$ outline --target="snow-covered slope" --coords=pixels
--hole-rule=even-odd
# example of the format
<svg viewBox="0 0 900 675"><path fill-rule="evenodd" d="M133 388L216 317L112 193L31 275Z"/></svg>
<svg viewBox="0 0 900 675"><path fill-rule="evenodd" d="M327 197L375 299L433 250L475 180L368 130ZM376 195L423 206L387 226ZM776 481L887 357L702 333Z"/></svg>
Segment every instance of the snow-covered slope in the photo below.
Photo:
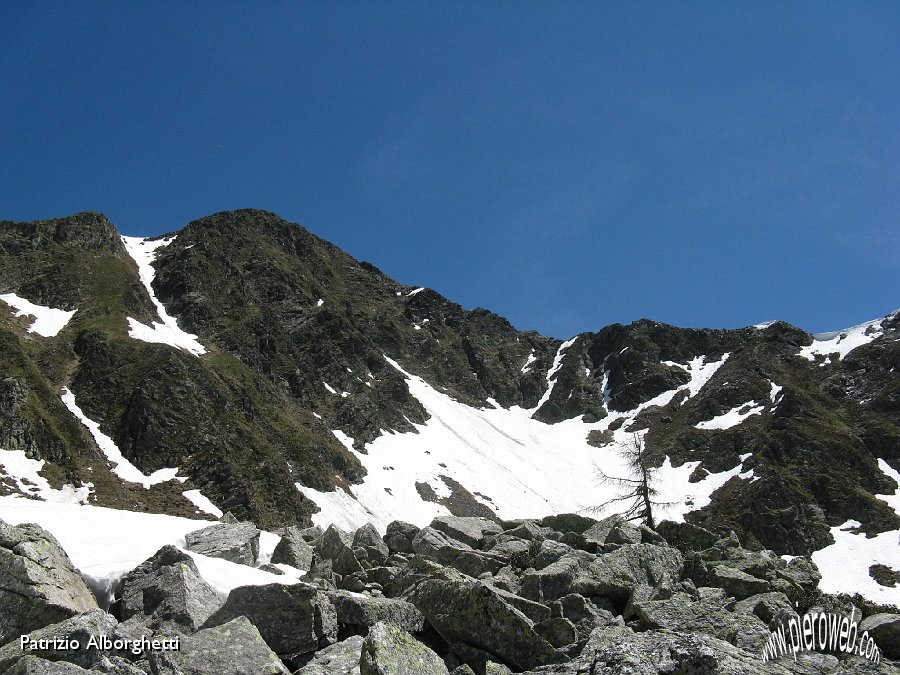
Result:
<svg viewBox="0 0 900 675"><path fill-rule="evenodd" d="M585 512L615 496L612 487L598 484L597 469L614 476L628 476L621 452L633 440L626 428L643 409L669 401L682 388L694 396L728 357L727 353L719 360L707 362L702 356L683 366L693 376L688 384L663 394L623 415L626 421L613 432L613 442L599 448L586 442L591 430L606 430L617 417L613 414L594 424L575 419L551 425L532 419L533 409L473 408L457 402L388 358L388 362L405 376L410 391L432 416L413 433L382 435L357 455L368 472L363 484L324 493L298 484L299 489L323 509L312 520L324 526L334 523L349 530L372 521L382 532L390 521L400 519L423 526L439 515L450 513L444 505L426 500L423 495L449 498L456 483L502 518L539 517L553 513ZM691 484L688 479L699 462L688 462L674 468L668 459L658 471L660 502L672 502L658 516L681 521L686 512L706 505L712 492L742 470L741 465ZM548 389L554 385L553 377L569 341L561 347L548 376ZM352 449L353 440L337 430L334 435Z"/></svg>
<svg viewBox="0 0 900 675"><path fill-rule="evenodd" d="M152 263L156 255L157 250L171 243L174 238L162 239L157 240L123 236L122 240L126 250L138 266L140 280L147 291L161 321L148 326L131 317L127 317L130 328L129 335L135 339L147 342L167 344L198 356L206 352L206 348L197 340L197 336L186 332L178 327L176 319L168 314L165 308L156 296L152 286L155 273Z"/></svg>
<svg viewBox="0 0 900 675"><path fill-rule="evenodd" d="M7 293L0 296L4 302L17 310L15 316L33 316L35 319L28 328L29 332L36 333L44 337L55 337L68 323L77 310L66 311L35 304L13 293Z"/></svg>

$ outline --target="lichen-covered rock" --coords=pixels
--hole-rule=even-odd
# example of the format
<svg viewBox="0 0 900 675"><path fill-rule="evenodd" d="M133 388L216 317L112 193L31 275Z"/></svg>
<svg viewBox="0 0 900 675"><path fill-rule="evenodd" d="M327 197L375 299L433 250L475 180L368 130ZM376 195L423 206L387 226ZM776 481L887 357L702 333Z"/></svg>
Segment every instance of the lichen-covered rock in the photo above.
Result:
<svg viewBox="0 0 900 675"><path fill-rule="evenodd" d="M334 605L315 586L304 583L285 585L276 583L262 586L245 586L236 588L231 591L224 605L206 621L205 628L222 625L238 617L244 616L254 625L271 649L282 655L291 656L311 652L335 642L337 635L337 620Z"/></svg>
<svg viewBox="0 0 900 675"><path fill-rule="evenodd" d="M53 535L35 524L12 526L0 521L0 644L16 639L21 635L98 607L96 600L83 579L74 568L69 558Z"/></svg>
<svg viewBox="0 0 900 675"><path fill-rule="evenodd" d="M304 538L301 529L294 527L285 528L282 538L274 549L271 560L272 564L286 564L307 572L311 568L314 549Z"/></svg>
<svg viewBox="0 0 900 675"><path fill-rule="evenodd" d="M222 558L237 563L251 566L255 564L259 554L259 546L260 532L253 523L245 522L236 524L220 523L189 533L185 534L186 548L194 552L213 557Z"/></svg>
<svg viewBox="0 0 900 675"><path fill-rule="evenodd" d="M95 609L85 613L28 633L32 645L40 645L43 640L48 646L68 644L76 640L81 648L72 651L51 649L26 650L31 654L50 661L67 661L89 669L103 657L101 649L87 645L91 639L97 640L102 636L112 637L117 625L115 618L100 609ZM18 635L15 640L0 648L0 674L22 657L21 643Z"/></svg>
<svg viewBox="0 0 900 675"><path fill-rule="evenodd" d="M859 625L860 634L864 631L868 632L882 651L885 657L891 659L900 659L900 615L896 614L880 613L865 618Z"/></svg>
<svg viewBox="0 0 900 675"><path fill-rule="evenodd" d="M573 583L582 565L582 561L575 556L567 555L541 569L535 570L528 570L523 577L520 595L531 600L544 603L552 601L569 594Z"/></svg>
<svg viewBox="0 0 900 675"><path fill-rule="evenodd" d="M380 597L373 597L342 591L336 591L328 594L330 600L335 607L338 625L342 631L364 634L368 628L379 622L389 623L411 633L420 633L424 628L425 619L421 612L411 603L399 599Z"/></svg>
<svg viewBox="0 0 900 675"><path fill-rule="evenodd" d="M534 625L535 631L555 647L560 648L564 647L573 643L578 639L578 633L574 624L569 620L563 617L552 617Z"/></svg>
<svg viewBox="0 0 900 675"><path fill-rule="evenodd" d="M353 536L352 545L352 549L363 549L366 554L366 559L373 565L378 565L384 563L390 555L390 550L383 540L381 536L371 523L367 524L357 529Z"/></svg>
<svg viewBox="0 0 900 675"><path fill-rule="evenodd" d="M794 607L783 593L777 592L768 592L750 596L736 603L734 609L735 613L752 613L773 629L773 622L782 618L796 613Z"/></svg>
<svg viewBox="0 0 900 675"><path fill-rule="evenodd" d="M683 552L692 551L701 551L711 548L718 539L717 535L697 525L686 522L677 522L665 520L657 524L656 532L660 535L671 545L679 549Z"/></svg>
<svg viewBox="0 0 900 675"><path fill-rule="evenodd" d="M774 675L788 675L790 671L778 663L766 663L758 655L708 635L682 635L666 630L635 632L626 627L610 626L596 629L591 635L579 656L570 663L539 669L541 674L568 675L575 673L617 673L632 675L657 675L664 673L735 675L746 675L750 673L768 673ZM537 670L528 675L537 675ZM805 671L812 675L815 671Z"/></svg>
<svg viewBox="0 0 900 675"><path fill-rule="evenodd" d="M481 582L449 569L444 569L429 576L415 585L408 593L408 598L425 616L428 621L448 643L464 642L496 654L504 661L520 670L558 661L562 655L533 629L533 622L503 599L497 590Z"/></svg>
<svg viewBox="0 0 900 675"><path fill-rule="evenodd" d="M334 573L344 576L364 571L352 549L352 536L331 524L324 533L322 538L316 545L315 550L320 558L330 560Z"/></svg>
<svg viewBox="0 0 900 675"><path fill-rule="evenodd" d="M243 616L239 616L221 625L203 629L192 635L182 639L179 651L150 652L150 664L154 675L286 675L290 672L263 639L256 627Z"/></svg>
<svg viewBox="0 0 900 675"><path fill-rule="evenodd" d="M479 548L487 536L501 533L503 529L497 522L480 517L460 517L452 516L439 516L432 521L431 527L445 534L451 538L464 543L473 548Z"/></svg>
<svg viewBox="0 0 900 675"><path fill-rule="evenodd" d="M224 601L214 589L201 577L194 561L190 556L170 545L166 545L149 559L123 577L119 593L119 616L122 621L132 620L154 632L193 632L199 629L212 614L223 605Z"/></svg>
<svg viewBox="0 0 900 675"><path fill-rule="evenodd" d="M70 663L50 661L42 658L30 655L27 655L22 658L11 668L3 672L3 675L86 675L92 672Z"/></svg>
<svg viewBox="0 0 900 675"><path fill-rule="evenodd" d="M420 528L412 524L401 521L393 521L387 525L384 540L391 553L413 553L412 542Z"/></svg>
<svg viewBox="0 0 900 675"><path fill-rule="evenodd" d="M429 648L398 627L390 624L377 623L371 629L362 644L359 662L361 675L449 675L448 670L442 659Z"/></svg>
<svg viewBox="0 0 900 675"><path fill-rule="evenodd" d="M727 565L715 565L709 570L708 577L710 585L721 588L729 595L738 600L742 600L754 595L769 592L769 584L765 581Z"/></svg>
<svg viewBox="0 0 900 675"><path fill-rule="evenodd" d="M363 636L353 635L342 641L329 646L315 653L311 660L294 672L293 675L360 675L360 659L363 641Z"/></svg>
<svg viewBox="0 0 900 675"><path fill-rule="evenodd" d="M624 544L613 552L600 555L578 574L571 588L572 592L585 596L606 596L622 607L628 601L634 588L642 584L654 587L666 577L676 579L681 577L684 564L682 555L677 549L651 544Z"/></svg>

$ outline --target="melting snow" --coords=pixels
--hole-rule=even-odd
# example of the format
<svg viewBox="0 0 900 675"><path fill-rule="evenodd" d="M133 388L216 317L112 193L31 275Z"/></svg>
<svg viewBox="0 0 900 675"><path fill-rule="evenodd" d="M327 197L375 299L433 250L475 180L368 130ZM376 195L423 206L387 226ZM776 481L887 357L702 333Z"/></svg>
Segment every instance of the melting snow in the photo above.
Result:
<svg viewBox="0 0 900 675"><path fill-rule="evenodd" d="M754 405L755 401L752 401L738 405L727 412L710 420L700 422L695 425L696 428L710 430L715 429L722 430L731 428L741 423L750 416L761 414L765 408L761 405ZM745 412L740 412L745 409L746 408Z"/></svg>
<svg viewBox="0 0 900 675"><path fill-rule="evenodd" d="M325 301L323 301L325 300L320 298L320 300L319 298L316 304L318 308L319 307L323 306Z"/></svg>
<svg viewBox="0 0 900 675"><path fill-rule="evenodd" d="M849 520L842 525L830 529L836 543L812 553L812 560L818 567L822 575L819 587L825 593L858 593L877 603L900 605L900 586L892 588L879 585L869 574L869 568L876 563L884 564L896 570L898 566L898 547L900 547L900 530L885 532L868 539L864 534L856 534L846 530L861 526L857 521Z"/></svg>
<svg viewBox="0 0 900 675"><path fill-rule="evenodd" d="M328 383L323 381L322 383L327 390L331 393L337 395L338 392L330 385Z"/></svg>
<svg viewBox="0 0 900 675"><path fill-rule="evenodd" d="M526 363L521 367L521 373L527 373L531 369L531 365L537 360L534 354L534 350L533 349L527 358Z"/></svg>
<svg viewBox="0 0 900 675"><path fill-rule="evenodd" d="M188 519L165 515L124 511L94 506L45 503L13 496L0 497L0 518L13 525L29 522L37 523L56 537L76 567L92 586L111 593L118 579L154 554L164 545L169 544L184 549L184 534L214 524L209 521ZM223 596L238 586L276 583L291 584L298 582L295 577L276 575L251 567L188 552L195 561L202 577ZM271 548L271 536L261 538L261 559L263 550Z"/></svg>
<svg viewBox="0 0 900 675"><path fill-rule="evenodd" d="M125 458L112 439L101 431L97 423L89 419L77 405L74 394L68 388L63 388L61 399L67 408L88 430L108 460L114 464L112 471L121 479L130 482L139 483L148 489L153 485L175 479L179 468L169 468L159 469L149 476L146 475Z"/></svg>
<svg viewBox="0 0 900 675"><path fill-rule="evenodd" d="M146 342L166 344L189 352L197 356L206 353L206 349L198 341L196 335L190 334L180 329L175 318L169 315L153 291L152 284L156 272L151 263L155 259L157 250L171 243L173 238L155 240L123 236L122 240L127 251L137 264L141 281L148 293L161 321L148 326L128 316L130 337Z"/></svg>
<svg viewBox="0 0 900 675"><path fill-rule="evenodd" d="M627 475L620 451L631 441L632 435L624 430L643 408L674 396L673 390L624 414L627 422L614 432L614 442L600 449L587 445L586 436L591 429L605 429L612 421L612 416L591 425L575 419L549 425L530 418L533 411L520 408L471 408L450 398L386 357L389 363L405 376L411 394L418 399L431 417L423 424L415 424L416 432L384 435L366 445L367 454L356 454L368 473L363 483L325 493L299 484L298 489L322 509L313 516L313 522L324 527L332 523L349 530L371 521L382 533L390 521L399 519L420 525L428 524L435 516L449 513L443 505L422 500L415 483L426 483L439 497L451 495L442 475L454 479L503 518L538 517L553 513L583 511L616 495L612 487L598 485L595 476L598 465L609 475ZM706 505L715 490L742 470L741 465L717 474L709 474L697 484L687 481L700 462L689 462L675 468L667 458L658 473L659 500L673 505L659 510L659 517L680 520L686 512ZM723 360L701 366L702 358L691 374L696 378L708 378L716 368ZM336 430L334 435L345 444L352 444L352 439Z"/></svg>
<svg viewBox="0 0 900 675"><path fill-rule="evenodd" d="M547 389L535 407L532 412L539 410L549 399L555 385L556 381L555 377L562 365L563 353L577 341L577 336L562 343L558 349L551 367L547 375Z"/></svg>
<svg viewBox="0 0 900 675"><path fill-rule="evenodd" d="M816 355L826 356L838 352L838 360L842 360L848 354L855 349L869 343L883 334L882 323L886 318L882 318L864 323L844 330L826 333L820 333L813 336L814 340L812 344L801 348L799 356L814 362ZM828 360L823 360L820 366L825 366Z"/></svg>
<svg viewBox="0 0 900 675"><path fill-rule="evenodd" d="M28 328L29 332L36 333L44 337L54 337L65 327L77 310L65 311L35 304L13 293L0 295L0 299L17 310L15 317L20 317L24 315L36 317Z"/></svg>
<svg viewBox="0 0 900 675"><path fill-rule="evenodd" d="M407 294L407 298L415 295L425 290L425 288L423 287L419 287Z"/></svg>
<svg viewBox="0 0 900 675"><path fill-rule="evenodd" d="M0 477L6 476L14 482L19 490L25 495L36 497L48 502L65 503L85 503L89 497L92 485L89 483L82 487L77 488L70 484L63 485L61 489L57 490L51 487L46 479L39 474L45 464L44 460L35 460L27 457L23 450L14 451L0 450Z"/></svg>
<svg viewBox="0 0 900 675"><path fill-rule="evenodd" d="M780 393L783 389L783 386L777 385L773 382L770 382L771 387L770 396L772 403L775 403L777 398L778 398Z"/></svg>
<svg viewBox="0 0 900 675"><path fill-rule="evenodd" d="M878 562L899 571L900 530L887 531L869 539L863 534L855 534L847 530L861 526L859 522L851 520L840 526L830 529L836 543L813 553L812 557L822 573L822 579L819 586L822 591L829 593L859 593L870 600L880 603L900 605L900 586L892 588L879 585L869 574L869 568ZM900 487L891 495L875 495L886 503L900 516ZM882 472L893 479L900 486L900 473L894 469L883 459L878 459L878 465Z"/></svg>
<svg viewBox="0 0 900 675"><path fill-rule="evenodd" d="M195 489L182 492L183 496L193 503L199 510L198 512L203 512L212 515L218 519L224 515L222 511L211 502L207 497L203 495L199 489Z"/></svg>

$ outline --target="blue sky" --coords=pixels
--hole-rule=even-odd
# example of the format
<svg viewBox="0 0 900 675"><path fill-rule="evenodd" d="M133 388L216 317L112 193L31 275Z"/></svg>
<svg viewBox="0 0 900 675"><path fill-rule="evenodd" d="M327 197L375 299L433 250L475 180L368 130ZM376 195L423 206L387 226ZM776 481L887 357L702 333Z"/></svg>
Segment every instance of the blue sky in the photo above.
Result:
<svg viewBox="0 0 900 675"><path fill-rule="evenodd" d="M302 225L405 283L432 287L467 307L486 306L519 326L559 337L645 317L684 326L738 327L780 317L815 332L848 326L900 308L900 4L887 2L729 3L526 2L288 3L77 3L5 2L0 15L0 219L29 220L88 210L104 211L125 234L160 234L211 212L244 207L266 208Z"/></svg>

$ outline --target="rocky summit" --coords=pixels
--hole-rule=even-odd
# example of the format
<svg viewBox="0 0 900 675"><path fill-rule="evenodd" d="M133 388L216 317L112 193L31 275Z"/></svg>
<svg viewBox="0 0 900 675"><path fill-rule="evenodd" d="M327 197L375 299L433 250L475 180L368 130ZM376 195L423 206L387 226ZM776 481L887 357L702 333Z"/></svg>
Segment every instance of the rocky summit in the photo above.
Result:
<svg viewBox="0 0 900 675"><path fill-rule="evenodd" d="M834 333L812 334L779 320L735 330L679 328L646 319L561 340L518 329L487 309L467 310L431 289L402 284L302 228L264 210L215 213L159 238L122 237L108 218L95 212L36 222L0 221L0 519L0 659L0 672L219 673L424 673L889 672L898 653L900 585L900 311ZM882 662L815 651L766 663L760 658L771 630L818 607L861 614L883 653ZM38 633L52 637L113 635L122 640L179 637L180 650L38 650L23 657L17 638ZM635 524L616 516L632 505L644 521Z"/></svg>

